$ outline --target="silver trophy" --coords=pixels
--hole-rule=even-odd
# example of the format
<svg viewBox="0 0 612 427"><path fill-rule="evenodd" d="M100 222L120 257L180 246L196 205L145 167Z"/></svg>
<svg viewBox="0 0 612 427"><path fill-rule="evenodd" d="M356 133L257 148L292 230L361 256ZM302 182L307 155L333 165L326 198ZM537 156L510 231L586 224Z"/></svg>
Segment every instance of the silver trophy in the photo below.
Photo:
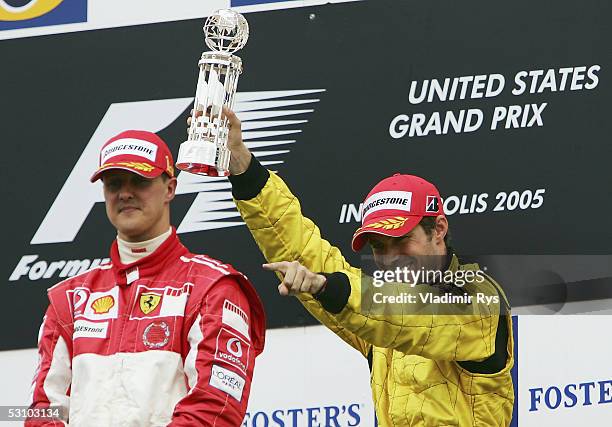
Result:
<svg viewBox="0 0 612 427"><path fill-rule="evenodd" d="M227 146L229 132L228 119L222 116L222 107L233 108L239 76L242 71L242 60L233 54L244 47L248 39L249 29L247 21L240 13L227 9L223 9L215 12L207 19L203 28L207 46L212 50L203 53L199 62L199 74L192 117L187 140L181 144L176 166L183 171L201 175L214 176L229 176L230 151ZM202 115L196 116L199 111Z"/></svg>

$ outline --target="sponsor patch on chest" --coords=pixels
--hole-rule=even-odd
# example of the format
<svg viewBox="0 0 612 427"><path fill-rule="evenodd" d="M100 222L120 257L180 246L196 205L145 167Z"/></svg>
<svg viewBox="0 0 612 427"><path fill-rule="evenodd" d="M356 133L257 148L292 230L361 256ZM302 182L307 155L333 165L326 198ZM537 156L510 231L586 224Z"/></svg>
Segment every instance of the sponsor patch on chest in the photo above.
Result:
<svg viewBox="0 0 612 427"><path fill-rule="evenodd" d="M101 322L92 322L85 320L76 320L74 324L73 335L73 340L79 338L99 338L103 339L107 338L108 326L109 321Z"/></svg>
<svg viewBox="0 0 612 427"><path fill-rule="evenodd" d="M114 286L111 290L102 292L91 292L88 288L80 287L73 290L67 291L67 297L72 309L74 319L79 319L83 318L91 320L102 320L115 319L118 317L119 309L118 287Z"/></svg>
<svg viewBox="0 0 612 427"><path fill-rule="evenodd" d="M130 320L152 319L153 318L179 316L184 316L187 300L193 288L193 284L188 282L179 287L173 287L169 286L163 287L151 287L144 285L138 285L136 296L136 300L130 315Z"/></svg>

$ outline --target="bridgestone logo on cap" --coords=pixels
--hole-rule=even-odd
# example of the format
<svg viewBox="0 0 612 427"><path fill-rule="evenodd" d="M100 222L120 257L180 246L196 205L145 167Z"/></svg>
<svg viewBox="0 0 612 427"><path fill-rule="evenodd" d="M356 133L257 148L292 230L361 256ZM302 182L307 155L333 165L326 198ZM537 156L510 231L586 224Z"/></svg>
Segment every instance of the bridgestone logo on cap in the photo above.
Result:
<svg viewBox="0 0 612 427"><path fill-rule="evenodd" d="M401 210L407 212L407 213L411 211L411 206L412 192L392 191L383 191L373 195L366 200L363 205L362 216L362 220L364 219L369 215L377 211L384 210Z"/></svg>
<svg viewBox="0 0 612 427"><path fill-rule="evenodd" d="M120 139L113 142L103 149L101 156L100 166L101 165L105 164L110 158L121 155L137 155L148 159L154 163L157 155L157 146L150 142L142 140L130 138L126 138L124 139Z"/></svg>
<svg viewBox="0 0 612 427"><path fill-rule="evenodd" d="M427 196L426 207L425 211L428 213L437 213L439 209L438 204L438 200L436 196Z"/></svg>

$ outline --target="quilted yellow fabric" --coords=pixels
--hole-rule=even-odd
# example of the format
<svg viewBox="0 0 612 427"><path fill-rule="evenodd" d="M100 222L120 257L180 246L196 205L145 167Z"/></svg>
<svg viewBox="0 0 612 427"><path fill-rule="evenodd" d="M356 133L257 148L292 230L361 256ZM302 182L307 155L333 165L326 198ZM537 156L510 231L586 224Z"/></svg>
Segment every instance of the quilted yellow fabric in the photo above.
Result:
<svg viewBox="0 0 612 427"><path fill-rule="evenodd" d="M344 272L350 278L351 292L348 303L336 316L324 310L319 302L306 293L297 297L313 316L366 357L372 352L371 388L379 426L508 426L511 419L514 397L512 380L510 372L514 362L511 316L507 316L508 337L506 366L499 372L491 374L471 373L461 367L456 361L481 361L493 354L500 307L478 306L475 312L463 314L415 314L375 315L363 310L361 304L362 273L359 269L349 265L339 250L321 237L319 229L312 221L302 215L299 201L291 192L281 178L271 172L267 183L257 196L249 200L236 200L237 207L268 262L297 260L312 271L325 273ZM500 294L505 299L502 291L494 281L487 277L486 281L478 285L478 290L491 295ZM477 264L461 265L454 255L449 270L477 270Z"/></svg>

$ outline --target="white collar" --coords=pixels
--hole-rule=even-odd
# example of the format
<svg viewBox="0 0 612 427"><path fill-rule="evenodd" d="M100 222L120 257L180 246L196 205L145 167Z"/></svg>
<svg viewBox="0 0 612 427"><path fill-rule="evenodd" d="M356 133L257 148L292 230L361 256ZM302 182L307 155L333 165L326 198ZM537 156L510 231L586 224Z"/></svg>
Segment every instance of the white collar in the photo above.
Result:
<svg viewBox="0 0 612 427"><path fill-rule="evenodd" d="M168 230L168 231L152 239L141 242L128 242L117 237L119 255L122 263L125 264L130 264L139 260L152 253L169 237L172 231L172 226Z"/></svg>

